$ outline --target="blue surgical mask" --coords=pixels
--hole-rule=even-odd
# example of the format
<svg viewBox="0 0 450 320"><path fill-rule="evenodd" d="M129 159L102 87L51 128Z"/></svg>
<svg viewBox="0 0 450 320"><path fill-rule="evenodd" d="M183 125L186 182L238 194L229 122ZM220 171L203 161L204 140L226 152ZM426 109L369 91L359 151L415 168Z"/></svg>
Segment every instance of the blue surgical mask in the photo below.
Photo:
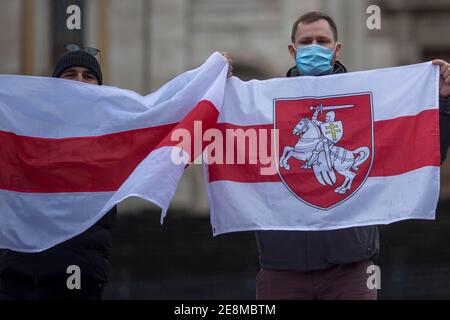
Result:
<svg viewBox="0 0 450 320"><path fill-rule="evenodd" d="M330 49L326 47L315 44L311 44L297 48L296 59L296 64L299 71L301 75L312 76L327 74L331 73L333 67L332 62L334 54L334 50Z"/></svg>

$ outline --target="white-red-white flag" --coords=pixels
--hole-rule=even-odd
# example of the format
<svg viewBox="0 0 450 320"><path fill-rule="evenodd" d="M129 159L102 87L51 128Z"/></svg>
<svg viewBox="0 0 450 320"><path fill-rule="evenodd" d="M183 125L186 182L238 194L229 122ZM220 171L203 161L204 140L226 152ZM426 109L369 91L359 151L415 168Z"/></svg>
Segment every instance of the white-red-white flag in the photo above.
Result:
<svg viewBox="0 0 450 320"><path fill-rule="evenodd" d="M439 191L440 156L438 114L438 97L439 77L438 68L429 62L416 65L318 77L302 77L243 82L235 77L227 83L224 101L217 127L226 142L223 149L213 146L208 147L206 173L212 225L214 234L247 230L324 230L366 225L386 224L405 219L434 219Z"/></svg>
<svg viewBox="0 0 450 320"><path fill-rule="evenodd" d="M70 238L89 228L117 203L131 196L136 196L153 202L161 207L163 219L186 163L173 161L173 155L181 152L182 156L195 157L203 150L173 140L172 134L178 129L195 134L194 121L201 122L203 131L215 125L222 102L228 67L227 61L218 53L214 53L201 67L176 77L150 96L142 96L134 92L112 87L91 85L72 81L50 78L15 76L0 76L0 247L25 252L41 251Z"/></svg>

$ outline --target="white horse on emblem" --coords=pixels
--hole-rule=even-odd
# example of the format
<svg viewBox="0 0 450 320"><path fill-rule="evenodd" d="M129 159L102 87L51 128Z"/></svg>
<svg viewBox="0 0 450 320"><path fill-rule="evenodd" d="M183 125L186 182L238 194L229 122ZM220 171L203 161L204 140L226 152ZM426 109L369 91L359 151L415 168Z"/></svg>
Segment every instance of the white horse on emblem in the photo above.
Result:
<svg viewBox="0 0 450 320"><path fill-rule="evenodd" d="M345 177L345 182L334 191L340 194L344 194L351 189L353 181L357 174L350 170L359 170L359 166L365 162L369 157L371 150L367 147L361 147L351 151L336 145L331 141L325 138L319 126L313 121L307 118L302 118L293 129L292 134L299 136L298 142L294 147L290 146L285 146L280 161L280 167L290 170L290 165L288 162L291 157L306 162L302 167L307 169L312 168L318 181L323 185L334 185L336 182L336 176L334 169L341 175ZM323 144L323 148L318 154L314 162L309 163L313 155L319 144Z"/></svg>

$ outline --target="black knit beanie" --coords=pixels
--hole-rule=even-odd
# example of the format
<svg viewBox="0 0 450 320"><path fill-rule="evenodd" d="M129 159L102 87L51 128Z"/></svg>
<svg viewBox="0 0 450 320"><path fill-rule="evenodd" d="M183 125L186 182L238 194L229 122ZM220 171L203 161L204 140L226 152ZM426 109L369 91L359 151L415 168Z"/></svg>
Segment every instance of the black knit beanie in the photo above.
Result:
<svg viewBox="0 0 450 320"><path fill-rule="evenodd" d="M102 74L100 66L97 60L94 56L83 51L77 51L73 52L67 52L61 55L58 59L52 76L57 78L68 68L77 66L86 68L92 71L96 76L99 85L102 85Z"/></svg>

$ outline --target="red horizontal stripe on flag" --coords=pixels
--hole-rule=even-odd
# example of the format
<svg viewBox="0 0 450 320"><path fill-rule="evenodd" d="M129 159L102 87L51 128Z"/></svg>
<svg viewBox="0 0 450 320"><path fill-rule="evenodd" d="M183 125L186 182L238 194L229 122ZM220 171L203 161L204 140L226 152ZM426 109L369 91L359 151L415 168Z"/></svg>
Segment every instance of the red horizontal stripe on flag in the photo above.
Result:
<svg viewBox="0 0 450 320"><path fill-rule="evenodd" d="M369 175L373 177L382 176L394 176L427 166L440 166L438 110L426 110L414 116L406 116L388 120L374 122L374 145L375 153L373 165ZM246 183L269 182L282 182L278 174L262 175L260 170L268 165L259 164L246 164L211 164L208 168L209 181L211 182L223 180ZM230 124L220 124L219 129L225 134L225 129L241 129L245 130L250 128L271 130L274 125L244 126L234 126ZM271 146L274 142L269 142Z"/></svg>
<svg viewBox="0 0 450 320"><path fill-rule="evenodd" d="M255 182L277 182L281 181L278 174L261 175L261 170L268 167L269 157L265 156L262 160L257 156L257 164L249 164L249 152L241 148L238 151L237 146L237 140L233 147L234 155L229 163L227 163L225 157L221 163L213 163L208 166L208 178L210 182L221 180L226 180L238 182L246 182L250 183ZM238 129L247 132L253 130L259 133L264 131L266 138L266 150L272 151L273 140L272 135L273 124L265 125L241 126L237 126L226 123L221 123L216 126L222 133L225 138L227 135L227 130L231 132L237 132ZM244 154L244 163L242 164L237 163L238 154ZM224 154L229 150L224 150ZM247 143L250 141L246 140L244 141Z"/></svg>
<svg viewBox="0 0 450 320"><path fill-rule="evenodd" d="M217 120L218 111L210 101L203 100L179 123L158 126L121 132L99 136L50 139L21 136L7 132L0 132L0 189L21 192L101 192L117 190L143 159L156 148L177 145L176 141L171 141L171 134L175 128L183 128L193 134L193 120L202 120L203 129L213 126Z"/></svg>
<svg viewBox="0 0 450 320"><path fill-rule="evenodd" d="M440 166L439 116L439 110L425 110L415 116L409 116L401 117L390 120L377 121L374 126L375 136L375 153L374 164L369 176L394 176L427 166Z"/></svg>

